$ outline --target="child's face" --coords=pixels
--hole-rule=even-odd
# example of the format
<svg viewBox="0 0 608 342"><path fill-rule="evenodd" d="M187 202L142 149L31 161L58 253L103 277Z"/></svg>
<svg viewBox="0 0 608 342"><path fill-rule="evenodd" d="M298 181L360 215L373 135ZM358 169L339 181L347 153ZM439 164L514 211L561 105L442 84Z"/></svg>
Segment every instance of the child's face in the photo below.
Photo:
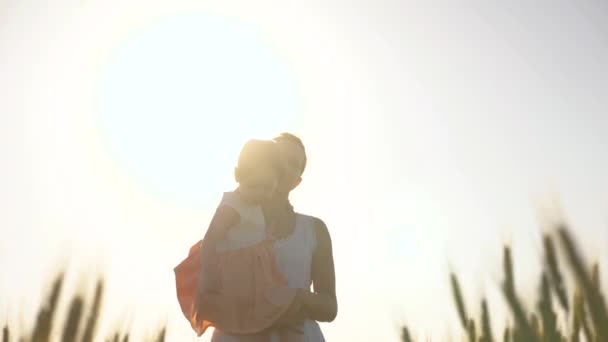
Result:
<svg viewBox="0 0 608 342"><path fill-rule="evenodd" d="M276 190L279 181L278 174L274 168L267 165L260 165L260 166L250 171L245 179L242 179L239 185L239 191L244 200L248 202L257 204L267 200L273 195Z"/></svg>

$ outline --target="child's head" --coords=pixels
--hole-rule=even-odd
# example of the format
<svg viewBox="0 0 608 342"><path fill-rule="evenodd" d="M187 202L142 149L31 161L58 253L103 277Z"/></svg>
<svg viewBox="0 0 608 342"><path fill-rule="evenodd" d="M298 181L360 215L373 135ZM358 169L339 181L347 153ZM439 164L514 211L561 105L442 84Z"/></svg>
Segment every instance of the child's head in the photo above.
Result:
<svg viewBox="0 0 608 342"><path fill-rule="evenodd" d="M239 185L239 191L242 197L248 202L257 203L261 202L270 198L275 191L284 172L285 164L278 147L273 141L261 140L249 140L243 147L240 153L237 165L235 169L235 179Z"/></svg>

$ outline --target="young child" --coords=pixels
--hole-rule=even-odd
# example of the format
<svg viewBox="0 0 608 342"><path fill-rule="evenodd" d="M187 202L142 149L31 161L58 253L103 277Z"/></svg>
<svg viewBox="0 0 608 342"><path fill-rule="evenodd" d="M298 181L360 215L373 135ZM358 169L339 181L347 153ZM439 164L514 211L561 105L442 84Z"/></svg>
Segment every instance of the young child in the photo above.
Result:
<svg viewBox="0 0 608 342"><path fill-rule="evenodd" d="M203 240L191 248L188 257L175 268L177 293L178 299L183 312L198 336L202 335L208 327L213 326L224 333L235 334L257 334L269 329L290 307L296 298L296 290L288 288L286 280L277 270L274 255L274 241L268 227L273 223L266 220L260 203L270 198L277 186L285 166L274 141L250 140L242 149L235 172L235 179L239 185L236 190L224 194ZM303 342L302 331L281 329L278 336L281 342Z"/></svg>

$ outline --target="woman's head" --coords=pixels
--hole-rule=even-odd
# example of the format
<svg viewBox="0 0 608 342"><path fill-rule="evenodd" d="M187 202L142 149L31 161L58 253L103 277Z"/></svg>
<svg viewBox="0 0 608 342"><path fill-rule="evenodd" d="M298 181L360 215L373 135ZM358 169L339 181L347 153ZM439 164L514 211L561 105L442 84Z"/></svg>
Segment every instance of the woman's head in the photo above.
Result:
<svg viewBox="0 0 608 342"><path fill-rule="evenodd" d="M280 186L279 192L286 195L292 190L299 185L302 179L302 175L306 166L307 160L306 151L301 139L294 135L289 133L283 133L273 139L279 148L280 152L286 163L286 171Z"/></svg>
<svg viewBox="0 0 608 342"><path fill-rule="evenodd" d="M273 141L261 140L249 140L241 150L235 172L235 179L239 185L239 191L242 197L249 202L258 203L270 198L276 190L280 180L285 171L286 164L277 145Z"/></svg>

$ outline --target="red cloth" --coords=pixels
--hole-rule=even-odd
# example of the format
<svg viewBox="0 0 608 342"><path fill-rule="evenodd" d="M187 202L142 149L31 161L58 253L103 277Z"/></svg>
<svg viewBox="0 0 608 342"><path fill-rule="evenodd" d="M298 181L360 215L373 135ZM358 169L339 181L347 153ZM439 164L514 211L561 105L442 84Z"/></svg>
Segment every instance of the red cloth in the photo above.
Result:
<svg viewBox="0 0 608 342"><path fill-rule="evenodd" d="M253 334L262 333L272 326L287 310L294 298L296 289L287 288L287 282L275 266L273 240L266 240L253 246L217 253L217 263L214 271L218 272L218 292L211 293L205 292L198 294L199 306L195 306L202 268L201 261L201 240L191 247L188 256L175 269L177 298L183 313L199 337L211 326L218 328L223 332L234 334ZM283 329L279 331L280 342L303 342L303 333ZM256 341L268 341L268 334L260 334Z"/></svg>

